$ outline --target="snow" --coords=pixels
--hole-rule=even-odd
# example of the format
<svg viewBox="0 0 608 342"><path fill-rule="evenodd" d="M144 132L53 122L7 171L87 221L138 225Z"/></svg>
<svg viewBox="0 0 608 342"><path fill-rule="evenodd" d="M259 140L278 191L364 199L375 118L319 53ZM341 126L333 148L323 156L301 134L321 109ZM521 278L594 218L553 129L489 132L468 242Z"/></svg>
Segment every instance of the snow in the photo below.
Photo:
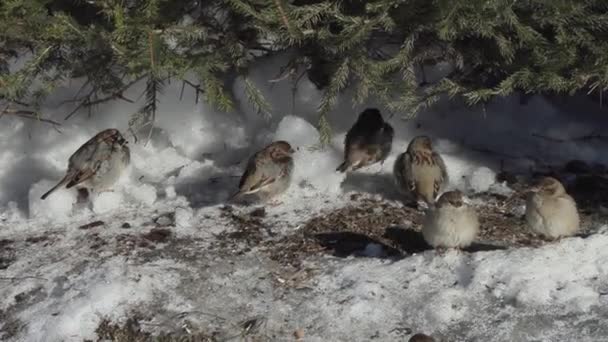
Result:
<svg viewBox="0 0 608 342"><path fill-rule="evenodd" d="M117 192L104 192L94 196L91 200L93 207L93 211L98 214L107 213L116 210L120 208L123 201L123 198L121 194Z"/></svg>
<svg viewBox="0 0 608 342"><path fill-rule="evenodd" d="M76 203L76 194L74 190L64 189L66 188L57 189L47 201L39 199L41 196L56 184L56 182L46 181L42 180L32 185L29 195L29 201L30 215L34 218L40 218L45 217L52 220L65 221L69 219L69 215L71 214L73 205Z"/></svg>
<svg viewBox="0 0 608 342"><path fill-rule="evenodd" d="M214 249L220 235L235 232L222 213L226 200L234 192L249 156L273 140L287 140L296 150L293 183L276 206L266 206L263 221L268 230L262 238L277 239L295 232L306 222L326 210L345 206L351 193L390 200L400 200L391 176L394 159L416 135L429 135L447 165L451 187L473 194L487 191L508 196L514 192L504 183L496 183L497 172L534 169L578 159L591 163L608 163L603 140L555 141L588 135L608 123L599 108L580 99L562 100L535 96L522 105L517 97L497 99L482 109L444 102L410 120L380 108L396 132L392 152L385 162L348 175L334 172L342 160L344 134L364 107L378 105L372 101L353 109L350 103L351 89L342 94L328 119L333 129L329 147L320 147L315 112L322 95L305 76L300 80L293 103L289 81L271 82L287 59L280 55L263 61L249 73L249 80L259 87L272 106L270 118L261 117L247 101L242 76L233 81L237 110L224 114L203 103L196 104L191 88L179 102L180 84L172 83L165 89L150 143L141 135L137 144L129 133L132 165L114 190L92 195L90 208L76 205L76 190L59 189L44 202L39 197L63 176L70 154L99 130L113 126L126 132L128 117L139 105L114 101L98 108L90 118L84 111L68 121L61 120L70 109L60 99L81 85L77 80L60 91L42 112L64 123L58 132L41 123L4 116L0 121L0 266L8 259L7 268L0 268L0 313L0 338L15 341L96 340L95 329L103 317L119 323L137 312L145 312L148 331L180 330L187 322L192 329L220 329L227 337L239 333L237 322L263 316L268 340L289 340L296 329L303 329L307 341L405 341L412 333L423 332L450 341L600 341L608 334L606 300L608 277L608 228L597 225L589 237L574 237L541 246L479 252L429 251L390 260L380 244L371 242L355 257L342 258L320 255L303 261L308 275L296 289L276 286L290 279L258 246L240 254L223 255L223 249ZM149 242L153 229L169 229L173 237L167 241ZM236 206L235 213L247 212L257 207ZM426 68L427 80L436 77Z"/></svg>
<svg viewBox="0 0 608 342"><path fill-rule="evenodd" d="M489 168L483 166L474 170L468 175L466 177L467 188L471 191L475 193L479 193L488 191L493 184L495 183L496 179L496 173Z"/></svg>

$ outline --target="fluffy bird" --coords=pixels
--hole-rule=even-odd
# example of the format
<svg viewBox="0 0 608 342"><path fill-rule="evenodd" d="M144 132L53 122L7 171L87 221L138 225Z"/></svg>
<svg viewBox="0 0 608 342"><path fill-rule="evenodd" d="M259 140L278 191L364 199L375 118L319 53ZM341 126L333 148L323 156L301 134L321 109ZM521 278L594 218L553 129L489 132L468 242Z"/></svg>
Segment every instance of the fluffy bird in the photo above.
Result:
<svg viewBox="0 0 608 342"><path fill-rule="evenodd" d="M435 339L432 337L425 334L419 333L418 333L414 335L409 339L409 342L435 342Z"/></svg>
<svg viewBox="0 0 608 342"><path fill-rule="evenodd" d="M123 137L117 129L107 129L100 132L81 146L78 150L71 155L68 161L68 168L65 176L60 182L44 194L41 199L45 199L56 190L65 185L68 189L78 185L78 188L84 188L98 192L105 191L109 189L113 186L130 163L130 150L127 145L127 141Z"/></svg>
<svg viewBox="0 0 608 342"><path fill-rule="evenodd" d="M361 113L355 123L347 133L345 139L344 162L335 170L341 172L353 171L385 160L389 154L391 150L394 131L391 125L384 121L379 110L374 108L368 108Z"/></svg>
<svg viewBox="0 0 608 342"><path fill-rule="evenodd" d="M433 150L431 139L426 136L417 136L410 142L406 151L398 156L395 162L393 171L395 179L399 189L404 192L413 195L416 200L422 200L429 205L433 204L437 196L448 181L447 169L443 160L440 155Z"/></svg>
<svg viewBox="0 0 608 342"><path fill-rule="evenodd" d="M525 219L530 229L537 234L553 239L574 234L579 230L580 222L579 216L574 199L566 193L564 186L556 179L551 177L544 177L531 189L526 202L526 206Z"/></svg>
<svg viewBox="0 0 608 342"><path fill-rule="evenodd" d="M290 185L294 166L294 162L292 156L295 152L287 141L276 141L267 146L253 155L249 160L245 171L240 180L239 189L229 200L238 199L245 195L253 194L257 193L258 197L265 200L269 199L286 191Z"/></svg>
<svg viewBox="0 0 608 342"><path fill-rule="evenodd" d="M428 211L426 215L422 230L422 234L426 242L434 248L464 248L469 246L474 240L479 230L479 222L478 217L474 209L466 204L462 193L457 190L446 192L439 197L436 207Z"/></svg>

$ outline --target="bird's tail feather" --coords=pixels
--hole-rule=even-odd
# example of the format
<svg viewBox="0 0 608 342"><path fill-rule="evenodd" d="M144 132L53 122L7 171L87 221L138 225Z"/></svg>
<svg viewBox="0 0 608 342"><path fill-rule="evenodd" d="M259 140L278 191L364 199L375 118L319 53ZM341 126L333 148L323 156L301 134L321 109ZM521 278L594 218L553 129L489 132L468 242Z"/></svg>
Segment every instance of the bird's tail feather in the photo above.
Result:
<svg viewBox="0 0 608 342"><path fill-rule="evenodd" d="M227 199L227 202L231 202L237 200L245 194L240 190L238 191L232 195Z"/></svg>
<svg viewBox="0 0 608 342"><path fill-rule="evenodd" d="M348 170L349 166L348 162L346 161L344 161L336 170L336 171L341 172L346 172Z"/></svg>
<svg viewBox="0 0 608 342"><path fill-rule="evenodd" d="M69 175L66 175L65 177L49 190L44 194L41 196L41 200L44 200L51 194L56 190L67 183L69 180Z"/></svg>

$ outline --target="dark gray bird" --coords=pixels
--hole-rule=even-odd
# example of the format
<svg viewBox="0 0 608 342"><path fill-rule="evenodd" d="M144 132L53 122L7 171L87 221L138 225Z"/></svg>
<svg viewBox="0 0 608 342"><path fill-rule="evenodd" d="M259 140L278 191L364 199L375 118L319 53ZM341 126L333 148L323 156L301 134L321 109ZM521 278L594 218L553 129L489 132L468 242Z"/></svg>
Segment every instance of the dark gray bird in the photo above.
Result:
<svg viewBox="0 0 608 342"><path fill-rule="evenodd" d="M62 186L69 188L73 187L77 185L81 188L87 188L91 190L99 192L107 190L113 186L130 163L130 149L126 146L127 142L117 129L107 129L100 132L81 146L78 150L71 155L68 161L68 169L63 179L51 189L41 196L42 200L46 199L49 195Z"/></svg>
<svg viewBox="0 0 608 342"><path fill-rule="evenodd" d="M374 108L368 108L361 113L355 123L347 133L345 139L344 162L335 170L341 172L353 171L385 160L391 151L394 131L391 125L384 121L379 110Z"/></svg>

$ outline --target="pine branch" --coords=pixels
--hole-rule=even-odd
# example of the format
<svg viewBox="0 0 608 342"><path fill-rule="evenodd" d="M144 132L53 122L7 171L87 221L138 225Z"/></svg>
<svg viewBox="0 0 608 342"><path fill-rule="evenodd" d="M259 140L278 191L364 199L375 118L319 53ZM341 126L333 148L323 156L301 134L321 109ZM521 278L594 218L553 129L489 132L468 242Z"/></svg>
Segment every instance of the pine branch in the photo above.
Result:
<svg viewBox="0 0 608 342"><path fill-rule="evenodd" d="M270 104L265 98L259 89L257 89L253 83L246 77L244 80L245 90L248 101L254 108L257 114L261 114L265 119L269 119L272 115L272 109Z"/></svg>
<svg viewBox="0 0 608 342"><path fill-rule="evenodd" d="M292 31L290 23L285 11L281 2L281 0L274 0L276 6L279 12L281 18L286 29L290 32Z"/></svg>

